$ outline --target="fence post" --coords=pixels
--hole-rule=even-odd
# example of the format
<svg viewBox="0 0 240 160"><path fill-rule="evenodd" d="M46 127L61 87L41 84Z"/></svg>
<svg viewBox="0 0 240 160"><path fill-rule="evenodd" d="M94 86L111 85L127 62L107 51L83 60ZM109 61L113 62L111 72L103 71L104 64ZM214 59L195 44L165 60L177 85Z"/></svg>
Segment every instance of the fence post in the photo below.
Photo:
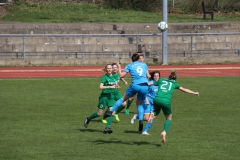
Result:
<svg viewBox="0 0 240 160"><path fill-rule="evenodd" d="M139 38L137 34L136 41L136 52L138 52L138 38Z"/></svg>
<svg viewBox="0 0 240 160"><path fill-rule="evenodd" d="M24 60L26 56L25 55L25 37L23 37L23 58Z"/></svg>
<svg viewBox="0 0 240 160"><path fill-rule="evenodd" d="M84 59L85 58L84 53L84 35L82 35L82 59Z"/></svg>
<svg viewBox="0 0 240 160"><path fill-rule="evenodd" d="M191 34L191 44L190 53L190 57L192 57L192 56L193 52L192 54L193 50L193 36Z"/></svg>

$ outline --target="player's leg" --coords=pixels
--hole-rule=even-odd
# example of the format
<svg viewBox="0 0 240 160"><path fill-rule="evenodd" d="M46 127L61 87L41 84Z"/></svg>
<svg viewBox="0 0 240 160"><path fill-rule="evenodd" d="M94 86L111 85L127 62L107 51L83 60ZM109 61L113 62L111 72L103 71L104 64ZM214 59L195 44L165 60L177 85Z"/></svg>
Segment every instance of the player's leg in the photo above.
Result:
<svg viewBox="0 0 240 160"><path fill-rule="evenodd" d="M164 144L166 141L166 134L167 134L169 130L171 125L172 115L171 105L170 103L166 103L166 104L162 109L164 114L166 118L165 122L164 123L163 132L161 133L162 141Z"/></svg>
<svg viewBox="0 0 240 160"><path fill-rule="evenodd" d="M91 120L100 116L103 115L104 110L107 104L107 97L103 96L104 95L100 95L99 100L98 108L98 112L95 112L85 119L84 123L84 127L87 128L89 123Z"/></svg>
<svg viewBox="0 0 240 160"><path fill-rule="evenodd" d="M145 126L144 130L143 130L142 134L147 135L149 135L148 131L154 123L154 118L149 121L149 120L151 117L152 113L151 112L152 104L151 103L148 105L146 105L145 114L144 115L144 119L148 121Z"/></svg>
<svg viewBox="0 0 240 160"><path fill-rule="evenodd" d="M125 114L129 114L129 109L135 97L135 96L131 97L127 100L127 105L125 110Z"/></svg>
<svg viewBox="0 0 240 160"><path fill-rule="evenodd" d="M104 110L103 109L99 109L98 112L95 112L85 119L84 123L84 127L87 128L89 123L91 120L100 116L103 115Z"/></svg>
<svg viewBox="0 0 240 160"><path fill-rule="evenodd" d="M144 112L144 110L142 104L143 100L147 99L146 98L147 93L148 89L148 85L147 83L145 84L141 84L136 86L137 89L139 89L138 92L136 105L137 105L139 120L139 129L138 127L139 132L142 132L143 128Z"/></svg>
<svg viewBox="0 0 240 160"><path fill-rule="evenodd" d="M119 113L126 107L126 102L127 101L123 102L121 106L117 109L114 115L115 119L118 121L120 121L118 114Z"/></svg>
<svg viewBox="0 0 240 160"><path fill-rule="evenodd" d="M111 112L106 113L104 116L104 117L108 117L111 116L114 111L122 105L122 103L128 99L135 94L136 94L137 90L136 92L133 87L132 88L132 84L127 90L123 97L117 101L115 103L113 107L110 111Z"/></svg>

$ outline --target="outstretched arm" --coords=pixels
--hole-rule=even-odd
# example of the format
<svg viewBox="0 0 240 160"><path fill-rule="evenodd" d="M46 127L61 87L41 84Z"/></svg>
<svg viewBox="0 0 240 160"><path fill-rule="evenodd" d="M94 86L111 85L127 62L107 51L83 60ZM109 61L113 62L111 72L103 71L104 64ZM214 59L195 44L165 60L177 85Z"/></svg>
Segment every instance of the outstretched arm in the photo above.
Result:
<svg viewBox="0 0 240 160"><path fill-rule="evenodd" d="M119 69L119 73L121 78L125 77L127 74L128 73L124 72L121 71L121 67L120 63L117 63L117 65Z"/></svg>
<svg viewBox="0 0 240 160"><path fill-rule="evenodd" d="M195 92L185 88L181 87L178 89L186 93L193 94L199 96L199 92Z"/></svg>

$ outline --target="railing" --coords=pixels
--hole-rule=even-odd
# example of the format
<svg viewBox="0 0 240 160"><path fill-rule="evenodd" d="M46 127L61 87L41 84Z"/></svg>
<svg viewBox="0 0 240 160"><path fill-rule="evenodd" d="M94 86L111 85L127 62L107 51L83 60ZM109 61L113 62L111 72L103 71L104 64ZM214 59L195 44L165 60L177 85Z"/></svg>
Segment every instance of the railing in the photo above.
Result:
<svg viewBox="0 0 240 160"><path fill-rule="evenodd" d="M148 42L143 42L141 41L141 37L159 37L160 41L162 38L162 34L0 34L0 38L5 37L12 38L17 37L21 37L22 39L22 51L1 51L0 49L0 54L3 53L17 53L17 58L19 57L19 53L22 53L22 58L25 59L26 57L26 53L29 53L29 51L26 52L26 38L29 37L64 37L64 38L69 37L77 37L81 38L81 51L41 51L43 52L37 51L31 51L31 53L44 53L46 54L51 52L52 53L71 53L76 54L76 58L79 55L76 53L81 53L81 58L84 59L85 57L85 53L91 52L100 53L108 53L110 52L114 54L120 52L128 53L133 52L133 50L117 51L96 51L98 50L90 51L85 51L85 45L86 47L85 38L88 37L135 37L135 44L131 43L131 44L136 46L134 50L137 51L139 46L139 44L144 44L142 43L148 44ZM229 36L233 36L240 35L240 32L228 32L226 33L168 33L169 37L173 36L180 37L190 37L190 50L176 50L176 52L181 52L185 56L186 52L190 53L190 57L194 56L193 55L193 52L197 51L193 49L195 44L200 43L198 42L194 42L194 37L205 36L220 36L224 35ZM202 48L197 50L201 56L202 52L209 51L213 52L218 51L224 52L225 51L229 51L233 52L239 56L240 52L240 47L237 48L223 49L218 50L214 49L213 50L209 49ZM175 43L176 42L172 41L167 43L171 45ZM0 45L2 46L5 44L0 42ZM162 51L160 50L156 51L154 51L159 53ZM116 45L120 45L118 44L113 44ZM236 43L240 43L240 40L239 42ZM215 42L210 42L213 43ZM34 44L37 45L39 44ZM157 44L160 45L162 44Z"/></svg>

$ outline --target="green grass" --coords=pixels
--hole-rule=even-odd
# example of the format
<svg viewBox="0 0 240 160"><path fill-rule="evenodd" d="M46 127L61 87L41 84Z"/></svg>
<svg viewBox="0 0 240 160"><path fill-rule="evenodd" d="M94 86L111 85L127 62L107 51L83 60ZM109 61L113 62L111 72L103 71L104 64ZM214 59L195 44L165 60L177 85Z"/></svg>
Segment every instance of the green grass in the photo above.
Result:
<svg viewBox="0 0 240 160"><path fill-rule="evenodd" d="M136 108L133 103L130 109L131 115L126 115L120 112L120 122L114 121L111 127L114 132L110 135L106 135L102 133L105 125L101 123L101 118L97 118L91 121L87 130L83 126L83 122L85 118L97 110L98 97L100 92L99 88L100 78L70 78L48 79L0 79L0 97L1 101L0 106L1 111L0 118L0 159L33 159L37 160L48 159L81 159L85 160L128 159L134 160L145 159L176 159L181 160L192 159L196 160L209 159L213 160L226 159L230 160L239 159L240 147L240 116L239 99L240 77L201 77L192 78L179 78L178 82L184 87L200 92L200 97L195 96L183 93L179 91L175 91L172 102L173 112L173 119L171 128L167 136L167 144L161 144L159 135L163 128L164 116L161 114L158 116L154 125L149 132L151 136L140 135L137 130L139 124L130 125L130 120L134 113L136 113ZM122 84L121 93L125 91L126 87Z"/></svg>
<svg viewBox="0 0 240 160"><path fill-rule="evenodd" d="M116 22L139 23L156 23L162 20L162 14L160 13L126 10L104 9L93 4L80 3L78 4L69 3L65 4L59 3L54 3L46 5L25 3L16 2L15 5L8 6L9 11L7 15L0 19L0 21L5 22L31 22L48 23L52 23L83 22ZM171 24L171 22L211 22L210 17L206 20L202 20L202 13L199 14L168 14L168 20ZM223 14L215 14L214 18L214 22L227 21L240 21L240 13L235 13Z"/></svg>

